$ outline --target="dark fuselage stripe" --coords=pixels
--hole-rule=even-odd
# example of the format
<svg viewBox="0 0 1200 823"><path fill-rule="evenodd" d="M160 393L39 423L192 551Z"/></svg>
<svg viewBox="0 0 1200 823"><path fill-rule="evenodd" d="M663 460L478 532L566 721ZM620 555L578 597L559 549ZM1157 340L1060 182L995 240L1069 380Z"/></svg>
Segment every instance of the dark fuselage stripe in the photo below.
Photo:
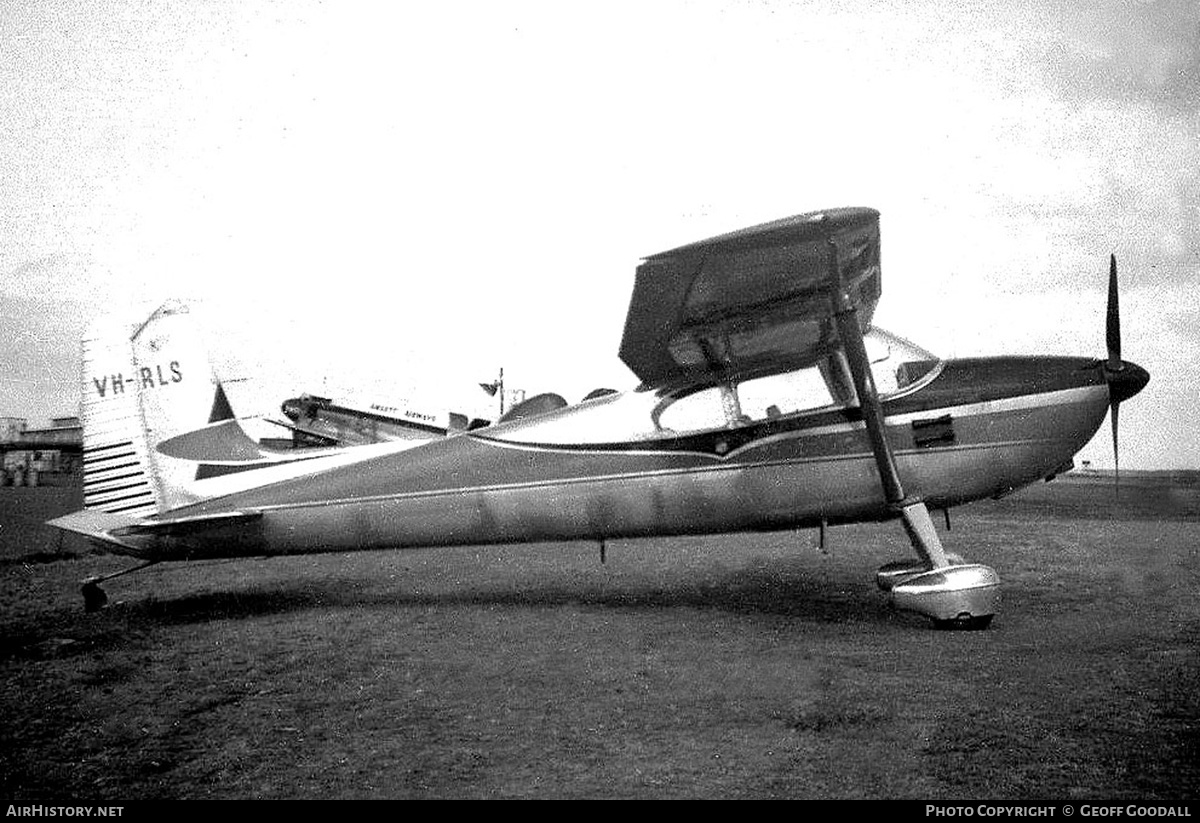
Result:
<svg viewBox="0 0 1200 823"><path fill-rule="evenodd" d="M487 493L559 487L591 483L624 482L660 477L685 476L691 474L710 474L714 472L734 472L809 464L867 460L875 459L870 451L854 453L785 459L757 462L749 465L737 464L704 465L679 468L529 481L483 486L470 486L348 498L298 502L289 504L271 504L256 506L256 510L261 512L282 511L328 506L456 496L471 493ZM1000 441L938 448L939 453L969 452L1000 449L1040 442L1053 442L1053 439ZM899 457L922 454L929 449L911 449L894 452Z"/></svg>
<svg viewBox="0 0 1200 823"><path fill-rule="evenodd" d="M274 468L284 465L290 465L323 458L326 454L320 454L280 460L239 463L200 463L197 469L195 480L201 480L245 472Z"/></svg>

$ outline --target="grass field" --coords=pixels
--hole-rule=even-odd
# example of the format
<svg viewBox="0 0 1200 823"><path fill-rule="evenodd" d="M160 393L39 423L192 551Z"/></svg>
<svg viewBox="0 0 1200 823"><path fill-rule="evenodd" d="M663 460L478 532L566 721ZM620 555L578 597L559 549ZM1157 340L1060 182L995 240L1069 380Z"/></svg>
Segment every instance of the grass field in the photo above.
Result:
<svg viewBox="0 0 1200 823"><path fill-rule="evenodd" d="M875 568L910 551L896 524L831 529L829 555L817 553L812 534L791 533L615 542L602 566L595 545L563 544L345 554L155 567L108 583L112 606L85 614L77 586L82 577L129 564L43 530L40 521L78 505L73 489L0 489L0 796L9 801L126 801L151 798L867 798L1180 801L1200 795L1200 597L1200 487L1144 481L1124 483L1117 502L1104 482L1059 482L957 511L946 547L997 568L1005 585L1002 612L987 632L936 632L916 617L892 612L872 582Z"/></svg>

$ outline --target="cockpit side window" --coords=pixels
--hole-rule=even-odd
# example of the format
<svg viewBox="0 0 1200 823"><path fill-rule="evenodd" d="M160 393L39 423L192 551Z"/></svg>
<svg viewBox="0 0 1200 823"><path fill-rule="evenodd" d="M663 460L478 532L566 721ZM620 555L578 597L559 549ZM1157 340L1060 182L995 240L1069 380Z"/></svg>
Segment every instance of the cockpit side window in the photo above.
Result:
<svg viewBox="0 0 1200 823"><path fill-rule="evenodd" d="M830 406L834 403L821 372L816 366L807 369L712 386L666 400L658 409L655 419L659 431L688 432L719 428L732 428L815 408Z"/></svg>
<svg viewBox="0 0 1200 823"><path fill-rule="evenodd" d="M671 399L659 407L654 419L658 430L672 432L687 432L726 427L727 417L722 393L729 391L728 385L712 386Z"/></svg>
<svg viewBox="0 0 1200 823"><path fill-rule="evenodd" d="M787 372L724 382L687 393L666 395L656 408L653 418L659 432L690 432L720 428L732 428L813 410L854 406L858 402L850 368L844 350L835 349L812 366ZM876 391L882 398L914 391L939 373L940 360L909 341L879 329L871 329L865 341Z"/></svg>
<svg viewBox="0 0 1200 823"><path fill-rule="evenodd" d="M813 367L805 369L742 381L737 387L743 413L748 420L757 422L798 412L834 405L834 400L820 368Z"/></svg>

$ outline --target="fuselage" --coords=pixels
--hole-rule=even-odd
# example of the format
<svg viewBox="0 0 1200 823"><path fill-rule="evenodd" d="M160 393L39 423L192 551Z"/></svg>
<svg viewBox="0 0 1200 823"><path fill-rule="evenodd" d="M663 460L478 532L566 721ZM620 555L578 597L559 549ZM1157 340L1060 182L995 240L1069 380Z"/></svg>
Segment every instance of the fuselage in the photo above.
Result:
<svg viewBox="0 0 1200 823"><path fill-rule="evenodd" d="M131 538L130 554L161 559L585 539L785 529L817 524L887 519L897 515L882 493L879 473L857 404L832 404L789 412L771 404L762 413L738 414L721 426L669 427L666 409L697 391L648 390L609 395L530 419L517 420L403 450L365 452L362 460L186 506L160 516L164 520L233 511L261 511L259 520L164 538ZM1111 399L1102 360L1062 357L999 357L939 361L929 365L912 385L883 396L886 430L907 495L938 509L1001 494L1047 477L1070 460L1102 424Z"/></svg>

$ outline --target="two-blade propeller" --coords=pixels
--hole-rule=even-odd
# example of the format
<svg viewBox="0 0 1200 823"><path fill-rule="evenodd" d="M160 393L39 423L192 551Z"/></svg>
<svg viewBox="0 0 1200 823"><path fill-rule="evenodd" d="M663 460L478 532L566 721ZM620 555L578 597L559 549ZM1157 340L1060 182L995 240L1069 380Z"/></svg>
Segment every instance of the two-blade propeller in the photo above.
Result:
<svg viewBox="0 0 1200 823"><path fill-rule="evenodd" d="M1109 388L1115 479L1119 489L1119 408L1121 403L1135 395L1148 383L1149 374L1138 365L1121 360L1121 330L1116 258L1114 253L1110 259L1106 325L1106 340L1108 357L1104 364L1104 372Z"/></svg>

